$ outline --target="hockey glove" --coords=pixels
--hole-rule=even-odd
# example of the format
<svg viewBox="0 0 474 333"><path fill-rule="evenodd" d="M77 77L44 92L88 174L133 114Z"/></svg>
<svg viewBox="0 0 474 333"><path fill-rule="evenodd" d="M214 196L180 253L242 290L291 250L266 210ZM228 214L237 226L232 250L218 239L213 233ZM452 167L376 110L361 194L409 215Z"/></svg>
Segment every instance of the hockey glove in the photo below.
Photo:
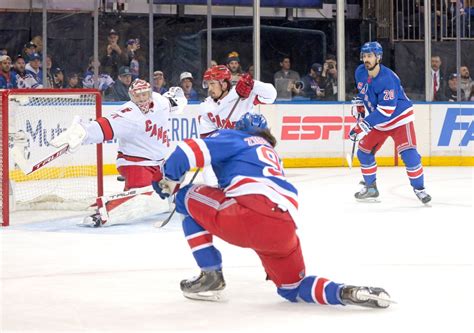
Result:
<svg viewBox="0 0 474 333"><path fill-rule="evenodd" d="M159 167L158 170L153 174L152 184L153 188L162 199L165 199L174 194L180 189L181 181L174 181L164 177L163 173Z"/></svg>
<svg viewBox="0 0 474 333"><path fill-rule="evenodd" d="M364 105L363 100L358 97L355 97L351 102L352 106L351 109L351 113L354 118L358 119L359 117L363 119L365 116L365 109Z"/></svg>
<svg viewBox="0 0 474 333"><path fill-rule="evenodd" d="M75 116L72 124L67 130L62 132L62 133L50 142L51 145L58 148L66 144L68 145L68 152L73 153L77 151L82 143L87 137L87 133L83 126L79 124L81 121L79 116Z"/></svg>
<svg viewBox="0 0 474 333"><path fill-rule="evenodd" d="M247 73L242 75L236 85L236 91L238 95L242 98L248 98L252 90L254 85L254 81L251 75Z"/></svg>
<svg viewBox="0 0 474 333"><path fill-rule="evenodd" d="M349 134L349 138L353 141L358 141L360 140L372 130L371 126L365 121L360 121L362 122L357 123L355 127L352 128Z"/></svg>

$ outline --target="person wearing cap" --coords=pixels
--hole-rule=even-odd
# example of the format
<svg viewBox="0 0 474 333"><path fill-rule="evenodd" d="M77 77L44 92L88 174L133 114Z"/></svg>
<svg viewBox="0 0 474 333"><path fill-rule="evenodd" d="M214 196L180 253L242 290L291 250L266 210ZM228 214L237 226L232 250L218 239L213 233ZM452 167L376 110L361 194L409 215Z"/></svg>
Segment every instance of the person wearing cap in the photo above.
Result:
<svg viewBox="0 0 474 333"><path fill-rule="evenodd" d="M324 92L323 79L321 76L323 70L323 66L319 63L313 63L311 66L308 74L302 78L303 86L303 95L308 98L312 100L321 100L325 96Z"/></svg>
<svg viewBox="0 0 474 333"><path fill-rule="evenodd" d="M40 53L36 52L36 44L35 44L31 41L24 45L22 56L25 60L25 62L29 62L30 58L31 55L35 53Z"/></svg>
<svg viewBox="0 0 474 333"><path fill-rule="evenodd" d="M193 77L191 73L189 72L182 72L180 75L180 86L183 90L186 98L190 101L195 101L199 100L199 98L198 94L194 88L193 87Z"/></svg>
<svg viewBox="0 0 474 333"><path fill-rule="evenodd" d="M53 79L53 87L57 89L62 89L66 87L66 83L64 79L64 73L62 69L58 67L56 67L52 69L51 72Z"/></svg>
<svg viewBox="0 0 474 333"><path fill-rule="evenodd" d="M116 78L118 74L119 67L123 65L128 65L127 61L126 52L124 52L118 44L119 36L117 32L113 29L111 29L108 34L108 42L106 48L101 53L100 61L103 68L104 72L108 73L112 78Z"/></svg>
<svg viewBox="0 0 474 333"><path fill-rule="evenodd" d="M231 84L234 85L236 84L242 75L242 69L240 63L239 53L235 51L233 51L228 54L226 61L226 65L229 69L231 73Z"/></svg>
<svg viewBox="0 0 474 333"><path fill-rule="evenodd" d="M33 89L42 88L43 86L37 82L35 78L31 74L26 72L25 66L26 66L25 60L20 53L15 60L14 64L14 68L17 84L17 88L22 89Z"/></svg>
<svg viewBox="0 0 474 333"><path fill-rule="evenodd" d="M129 101L130 99L129 92L129 88L132 81L132 74L128 66L122 66L119 70L118 80L116 80L114 84L106 91L105 99L115 101Z"/></svg>
<svg viewBox="0 0 474 333"><path fill-rule="evenodd" d="M11 68L11 58L7 55L1 55L0 58L0 68L1 66L0 75L0 89L8 89L17 88L16 74L15 73Z"/></svg>
<svg viewBox="0 0 474 333"><path fill-rule="evenodd" d="M162 94L169 90L165 87L166 83L163 72L159 70L158 70L153 73L153 91Z"/></svg>
<svg viewBox="0 0 474 333"><path fill-rule="evenodd" d="M140 47L140 43L138 38L133 38L135 39L129 39L126 44L126 51L125 55L126 59L125 64L127 64L130 68L130 70L132 74L132 80L134 80L139 77L140 68L139 59L138 61L137 51Z"/></svg>
<svg viewBox="0 0 474 333"><path fill-rule="evenodd" d="M451 73L448 78L448 82L445 86L444 89L440 90L436 95L436 100L455 102L457 101L457 86L458 78L457 73ZM465 101L466 100L466 96L463 90L461 88L461 101Z"/></svg>
<svg viewBox="0 0 474 333"><path fill-rule="evenodd" d="M34 78L39 84L43 85L42 70L40 67L41 61L41 56L37 53L32 53L29 57L29 61L25 68L27 72L27 73L31 74Z"/></svg>

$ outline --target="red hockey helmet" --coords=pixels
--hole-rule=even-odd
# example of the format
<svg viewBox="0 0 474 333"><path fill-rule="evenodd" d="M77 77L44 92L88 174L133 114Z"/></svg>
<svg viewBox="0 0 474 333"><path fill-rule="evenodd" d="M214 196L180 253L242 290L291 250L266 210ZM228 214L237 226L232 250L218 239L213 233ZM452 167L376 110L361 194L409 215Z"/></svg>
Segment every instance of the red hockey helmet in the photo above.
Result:
<svg viewBox="0 0 474 333"><path fill-rule="evenodd" d="M222 85L222 82L227 81L230 88L231 73L229 69L224 65L216 65L211 67L206 70L203 76L203 86L204 88L208 88L208 86L207 82L210 81L214 80L219 81Z"/></svg>

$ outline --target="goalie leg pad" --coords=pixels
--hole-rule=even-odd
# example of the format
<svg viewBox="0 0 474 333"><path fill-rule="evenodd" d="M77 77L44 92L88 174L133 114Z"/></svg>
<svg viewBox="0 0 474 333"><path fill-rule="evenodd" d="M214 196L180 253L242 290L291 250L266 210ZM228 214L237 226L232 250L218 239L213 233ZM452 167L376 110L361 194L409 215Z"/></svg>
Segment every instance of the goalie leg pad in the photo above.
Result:
<svg viewBox="0 0 474 333"><path fill-rule="evenodd" d="M114 200L104 203L102 207L99 207L99 211L101 212L102 226L108 226L116 224L121 224L130 222L154 215L163 213L169 211L169 205L167 200L163 200L153 192L152 193L137 195L131 198L119 199Z"/></svg>

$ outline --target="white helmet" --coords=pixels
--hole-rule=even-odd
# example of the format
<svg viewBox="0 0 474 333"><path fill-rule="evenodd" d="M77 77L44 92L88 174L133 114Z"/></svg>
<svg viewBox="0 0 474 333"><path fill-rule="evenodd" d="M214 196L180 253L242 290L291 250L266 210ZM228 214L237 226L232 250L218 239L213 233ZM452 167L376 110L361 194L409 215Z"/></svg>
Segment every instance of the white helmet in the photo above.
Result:
<svg viewBox="0 0 474 333"><path fill-rule="evenodd" d="M170 89L161 96L167 97L169 101L171 106L171 112L177 113L181 113L184 109L187 104L187 99L184 94L184 92L181 87L170 87Z"/></svg>
<svg viewBox="0 0 474 333"><path fill-rule="evenodd" d="M152 98L152 88L150 84L144 80L139 79L135 79L131 84L129 88L129 94L131 101L135 103L140 109L143 113L147 113L151 109L153 105Z"/></svg>

